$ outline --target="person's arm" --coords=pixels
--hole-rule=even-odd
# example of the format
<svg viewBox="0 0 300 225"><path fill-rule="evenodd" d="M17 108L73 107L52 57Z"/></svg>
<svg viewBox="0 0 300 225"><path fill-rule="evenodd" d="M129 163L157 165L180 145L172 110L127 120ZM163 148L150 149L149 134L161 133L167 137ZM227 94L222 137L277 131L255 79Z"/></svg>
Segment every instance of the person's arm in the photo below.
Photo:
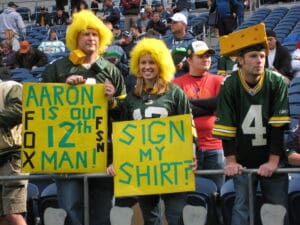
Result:
<svg viewBox="0 0 300 225"><path fill-rule="evenodd" d="M281 156L277 155L270 154L269 159L268 161L260 166L258 170L258 174L265 177L269 177L272 176L272 175L277 168L279 163L280 157Z"/></svg>
<svg viewBox="0 0 300 225"><path fill-rule="evenodd" d="M300 166L300 154L296 152L292 152L288 157L288 163L291 165L296 166Z"/></svg>
<svg viewBox="0 0 300 225"><path fill-rule="evenodd" d="M277 155L279 156L282 155L282 149L284 149L284 127L271 127L270 134L270 154Z"/></svg>
<svg viewBox="0 0 300 225"><path fill-rule="evenodd" d="M228 176L233 176L242 174L243 168L243 166L237 162L236 155L236 143L235 139L223 139L222 142L224 153L225 158L226 156L226 164L224 168L224 174Z"/></svg>
<svg viewBox="0 0 300 225"><path fill-rule="evenodd" d="M202 116L211 115L215 114L214 113L214 111L210 110L200 107L198 107L194 105L191 103L192 114L194 118Z"/></svg>
<svg viewBox="0 0 300 225"><path fill-rule="evenodd" d="M40 51L41 50L36 49L36 52L38 60L36 64L35 65L36 67L40 67L45 65L49 62L48 61L47 55Z"/></svg>
<svg viewBox="0 0 300 225"><path fill-rule="evenodd" d="M202 99L196 99L190 100L191 104L192 104L197 107L203 108L211 111L215 111L217 106L218 97L216 96L214 97Z"/></svg>
<svg viewBox="0 0 300 225"><path fill-rule="evenodd" d="M5 98L5 103L4 101L5 109L1 110L0 117L0 127L3 128L10 128L22 122L22 86L16 84L9 90Z"/></svg>
<svg viewBox="0 0 300 225"><path fill-rule="evenodd" d="M277 71L283 75L287 77L291 80L292 79L292 75L291 73L292 69L291 64L291 56L288 51L287 48L281 45L280 46L280 52L277 53L280 53L275 55L279 57L280 57L279 63L275 65L274 66Z"/></svg>
<svg viewBox="0 0 300 225"><path fill-rule="evenodd" d="M265 163L260 166L258 170L258 174L262 176L268 177L272 176L272 175L277 168L279 163L280 157L282 154L282 150L284 145L283 143L284 131L283 127L271 127L270 142L270 151L269 160Z"/></svg>
<svg viewBox="0 0 300 225"><path fill-rule="evenodd" d="M21 35L22 35L22 38L25 39L26 37L26 27L21 16L19 15L17 19L17 26Z"/></svg>
<svg viewBox="0 0 300 225"><path fill-rule="evenodd" d="M285 152L288 159L288 163L291 165L296 166L300 166L300 154L296 151L299 149L299 145L298 141L299 137L299 130L300 132L299 125L297 128L288 132L287 137L285 143Z"/></svg>
<svg viewBox="0 0 300 225"><path fill-rule="evenodd" d="M215 11L216 9L216 1L214 0L212 0L210 6L209 13L211 13Z"/></svg>

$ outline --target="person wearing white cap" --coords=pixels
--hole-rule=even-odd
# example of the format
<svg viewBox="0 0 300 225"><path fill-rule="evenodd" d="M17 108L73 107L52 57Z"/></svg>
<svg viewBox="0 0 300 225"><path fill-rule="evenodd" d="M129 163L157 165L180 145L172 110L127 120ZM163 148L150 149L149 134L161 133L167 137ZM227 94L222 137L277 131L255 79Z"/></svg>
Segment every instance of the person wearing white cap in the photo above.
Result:
<svg viewBox="0 0 300 225"><path fill-rule="evenodd" d="M196 38L189 32L187 32L187 24L188 26L187 18L184 14L180 13L176 13L170 18L171 22L171 27L170 27L172 34L168 35L166 35L163 39L167 46L171 51L175 49L176 48L187 48L192 42L196 41ZM177 63L176 66L177 72L183 69L185 64L184 61ZM174 75L177 76L177 74Z"/></svg>

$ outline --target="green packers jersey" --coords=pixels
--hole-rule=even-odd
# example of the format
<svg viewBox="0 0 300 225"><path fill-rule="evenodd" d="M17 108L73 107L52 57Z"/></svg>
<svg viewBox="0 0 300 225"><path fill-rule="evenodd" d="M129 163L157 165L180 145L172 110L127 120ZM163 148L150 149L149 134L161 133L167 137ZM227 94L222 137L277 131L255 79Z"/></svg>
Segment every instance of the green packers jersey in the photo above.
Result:
<svg viewBox="0 0 300 225"><path fill-rule="evenodd" d="M165 117L175 115L186 114L190 114L189 102L187 98L182 89L175 85L171 83L169 85L169 90L165 94L161 95L153 94L146 92L140 97L135 95L132 91L129 93L122 103L120 109L121 120L139 120L147 118L154 118Z"/></svg>
<svg viewBox="0 0 300 225"><path fill-rule="evenodd" d="M283 77L279 74L266 70L258 84L252 88L249 86L241 75L239 70L235 72L225 78L221 88L217 109L217 117L213 131L213 136L223 139L235 138L237 143L237 148L236 157L239 163L247 167L256 167L267 161L269 156L270 136L270 130L271 126L277 127L285 125L290 122L288 107L287 86L284 82Z"/></svg>

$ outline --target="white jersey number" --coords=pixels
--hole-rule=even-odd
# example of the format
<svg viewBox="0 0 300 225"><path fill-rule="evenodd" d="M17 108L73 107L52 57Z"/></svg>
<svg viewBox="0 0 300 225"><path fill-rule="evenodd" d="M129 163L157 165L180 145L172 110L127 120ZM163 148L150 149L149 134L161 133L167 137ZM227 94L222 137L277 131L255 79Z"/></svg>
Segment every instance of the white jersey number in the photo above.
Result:
<svg viewBox="0 0 300 225"><path fill-rule="evenodd" d="M262 146L267 144L267 142L266 138L264 138L265 133L266 135L266 129L263 125L262 118L262 106L260 105L251 105L251 106L247 114L244 119L244 120L242 124L242 129L244 134L253 134L254 138L252 140L252 145L255 146Z"/></svg>
<svg viewBox="0 0 300 225"><path fill-rule="evenodd" d="M150 106L145 109L145 118L152 118L154 114L155 115L160 115L160 118L163 118L168 116L168 110L162 107L156 107ZM136 120L141 120L143 118L141 114L141 110L139 109L135 109L133 113L133 119Z"/></svg>

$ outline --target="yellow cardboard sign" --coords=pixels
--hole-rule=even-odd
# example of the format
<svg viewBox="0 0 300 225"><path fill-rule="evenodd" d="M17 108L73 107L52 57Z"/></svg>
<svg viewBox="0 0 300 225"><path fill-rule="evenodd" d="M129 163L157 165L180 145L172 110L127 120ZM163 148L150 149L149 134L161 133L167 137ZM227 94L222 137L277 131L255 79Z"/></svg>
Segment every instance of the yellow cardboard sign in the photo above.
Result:
<svg viewBox="0 0 300 225"><path fill-rule="evenodd" d="M107 101L104 95L104 84L84 85L79 85L73 86L65 84L35 83L24 83L23 92L23 114L22 118L23 128L22 164L24 172L37 172L70 173L106 172L107 150Z"/></svg>
<svg viewBox="0 0 300 225"><path fill-rule="evenodd" d="M113 153L114 167L116 171L116 175L114 178L114 193L116 197L125 196L154 194L169 193L191 191L195 191L195 177L190 166L193 160L191 119L191 115L181 115L164 118L144 119L146 120L118 122L113 123Z"/></svg>

